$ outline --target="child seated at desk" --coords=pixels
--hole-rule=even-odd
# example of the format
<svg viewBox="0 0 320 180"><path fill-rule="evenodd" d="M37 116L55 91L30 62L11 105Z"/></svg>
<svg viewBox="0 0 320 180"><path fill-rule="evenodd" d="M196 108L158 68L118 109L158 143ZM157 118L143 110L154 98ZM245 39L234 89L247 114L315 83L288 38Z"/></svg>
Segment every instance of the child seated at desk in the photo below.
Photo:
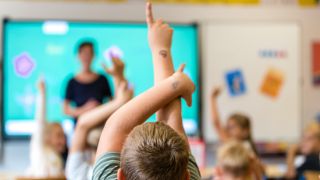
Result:
<svg viewBox="0 0 320 180"><path fill-rule="evenodd" d="M319 123L315 122L314 122L310 124L305 128L300 144L296 145L294 145L290 148L289 149L287 155L287 170L286 177L289 179L294 179L302 177L305 172L308 171L320 171L319 157L320 149L320 127ZM300 152L301 156L297 156Z"/></svg>

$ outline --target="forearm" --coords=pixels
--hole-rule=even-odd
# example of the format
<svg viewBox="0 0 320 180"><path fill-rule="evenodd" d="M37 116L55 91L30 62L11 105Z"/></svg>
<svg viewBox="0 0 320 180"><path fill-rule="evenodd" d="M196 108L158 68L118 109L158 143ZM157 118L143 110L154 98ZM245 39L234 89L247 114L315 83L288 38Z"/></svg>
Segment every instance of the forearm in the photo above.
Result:
<svg viewBox="0 0 320 180"><path fill-rule="evenodd" d="M153 58L154 72L155 84L156 84L170 76L174 73L174 68L170 49L162 48L157 48L152 50ZM157 113L157 119L166 123L177 132L183 136L187 139L187 137L184 130L182 121L181 108L181 102L180 98L178 98L173 101L159 110Z"/></svg>
<svg viewBox="0 0 320 180"><path fill-rule="evenodd" d="M127 80L125 78L122 74L121 76L117 76L113 77L114 84L115 88L115 92L117 92L117 90L119 87L121 83L122 82Z"/></svg>
<svg viewBox="0 0 320 180"><path fill-rule="evenodd" d="M100 125L103 125L114 111L116 111L119 107L125 103L126 102L120 102L116 100L113 100L108 103L101 105L98 107L92 110L88 111L79 117L77 126L76 127L74 135L74 139L73 139L70 151L72 153L81 151L85 150L87 137L90 130Z"/></svg>
<svg viewBox="0 0 320 180"><path fill-rule="evenodd" d="M123 106L110 117L105 126L100 140L97 153L97 157L106 152L120 152L123 144L127 136L131 131L135 127L143 123L154 113L160 108L172 101L174 99L181 95L182 89L182 85L179 80L174 78L175 77L170 77L155 86L142 94L136 97Z"/></svg>
<svg viewBox="0 0 320 180"><path fill-rule="evenodd" d="M67 104L64 106L64 113L69 116L76 118L80 116L80 115L84 113L84 110L80 107L72 107L71 105Z"/></svg>
<svg viewBox="0 0 320 180"><path fill-rule="evenodd" d="M174 69L171 56L171 53L169 49L155 48L156 49L152 49L153 60L154 78L154 84L156 84L160 82L170 76L174 73ZM166 123L170 115L170 118L174 118L173 115L178 115L182 112L178 112L172 105L168 104L169 105L165 106L158 111L156 115L157 119L157 120L162 121ZM181 106L180 100L176 100L180 102L179 103L174 103L178 106ZM181 107L176 108L181 109Z"/></svg>
<svg viewBox="0 0 320 180"><path fill-rule="evenodd" d="M82 127L82 129L86 129L89 130L99 125L101 125L108 119L110 115L116 111L119 107L125 103L126 102L120 102L115 99L105 104L98 106L98 107L84 113L78 118L79 127Z"/></svg>
<svg viewBox="0 0 320 180"><path fill-rule="evenodd" d="M167 119L165 119L165 123L168 125L184 138L188 144L188 139L184 129L182 120L182 116L181 112L182 112L181 102L180 98L176 98L178 99L175 99L161 109L162 110L157 112L160 113L164 113Z"/></svg>
<svg viewBox="0 0 320 180"><path fill-rule="evenodd" d="M35 127L32 135L31 142L31 149L33 150L37 150L37 151L42 148L43 148L45 127L46 127L46 94L44 90L40 90L39 93L36 98L36 103L35 122Z"/></svg>
<svg viewBox="0 0 320 180"><path fill-rule="evenodd" d="M221 124L220 117L218 109L217 101L216 97L212 97L211 100L211 112L212 118L211 116L213 126L215 129L219 138L221 141L225 141L228 137L227 134Z"/></svg>
<svg viewBox="0 0 320 180"><path fill-rule="evenodd" d="M171 53L170 49L162 48L154 48L156 49L152 49L154 76L154 80L155 84L156 84L172 75L174 72L174 67L172 61Z"/></svg>
<svg viewBox="0 0 320 180"><path fill-rule="evenodd" d="M46 118L46 93L44 91L40 91L38 95L37 94L36 103L36 108L35 117L38 125L42 125L45 124Z"/></svg>
<svg viewBox="0 0 320 180"><path fill-rule="evenodd" d="M211 110L212 122L215 127L219 127L219 128L221 127L220 122L220 120L218 108L217 101L216 97L212 97L211 100Z"/></svg>
<svg viewBox="0 0 320 180"><path fill-rule="evenodd" d="M287 152L286 162L287 164L287 172L295 172L295 169L294 162L297 152L297 148L296 150L295 146L291 147Z"/></svg>

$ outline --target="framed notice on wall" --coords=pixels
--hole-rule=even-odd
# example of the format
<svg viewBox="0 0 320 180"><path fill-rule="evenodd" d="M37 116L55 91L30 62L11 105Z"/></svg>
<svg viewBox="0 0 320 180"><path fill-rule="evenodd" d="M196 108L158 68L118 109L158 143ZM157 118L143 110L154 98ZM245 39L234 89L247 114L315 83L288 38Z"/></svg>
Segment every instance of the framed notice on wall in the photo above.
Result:
<svg viewBox="0 0 320 180"><path fill-rule="evenodd" d="M313 80L312 80L314 85L317 86L319 86L320 84L320 41L318 42L314 42L312 45L312 76Z"/></svg>

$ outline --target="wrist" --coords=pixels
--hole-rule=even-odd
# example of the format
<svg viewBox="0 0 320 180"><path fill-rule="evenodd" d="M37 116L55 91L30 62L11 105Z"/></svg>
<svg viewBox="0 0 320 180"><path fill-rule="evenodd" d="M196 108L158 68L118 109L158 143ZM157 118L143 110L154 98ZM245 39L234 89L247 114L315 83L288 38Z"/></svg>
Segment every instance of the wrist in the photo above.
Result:
<svg viewBox="0 0 320 180"><path fill-rule="evenodd" d="M113 76L114 80L120 82L124 80L125 80L123 73L122 74L116 75Z"/></svg>
<svg viewBox="0 0 320 180"><path fill-rule="evenodd" d="M152 50L152 54L155 55L160 55L158 54L162 51L165 51L169 54L171 54L171 48L170 47L162 46L156 46L158 47L153 47Z"/></svg>
<svg viewBox="0 0 320 180"><path fill-rule="evenodd" d="M40 96L43 97L45 96L45 91L40 90L39 93Z"/></svg>
<svg viewBox="0 0 320 180"><path fill-rule="evenodd" d="M81 109L80 108L78 109L72 109L74 108L70 109L69 114L74 117L78 117L81 113Z"/></svg>
<svg viewBox="0 0 320 180"><path fill-rule="evenodd" d="M125 103L129 101L123 98L117 97L116 97L114 101L116 105L120 107L121 106L125 104Z"/></svg>
<svg viewBox="0 0 320 180"><path fill-rule="evenodd" d="M183 78L182 78L178 75L172 75L170 78L170 84L171 88L179 94L182 94L183 88Z"/></svg>

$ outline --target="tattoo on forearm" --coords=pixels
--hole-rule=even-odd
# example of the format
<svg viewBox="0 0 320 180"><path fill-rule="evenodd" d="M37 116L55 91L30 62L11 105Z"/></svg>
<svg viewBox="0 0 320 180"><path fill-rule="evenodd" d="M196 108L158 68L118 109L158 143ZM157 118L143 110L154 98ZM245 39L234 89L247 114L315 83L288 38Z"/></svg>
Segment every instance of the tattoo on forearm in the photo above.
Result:
<svg viewBox="0 0 320 180"><path fill-rule="evenodd" d="M179 83L180 82L176 81L172 83L172 87L175 91L176 90L179 84Z"/></svg>
<svg viewBox="0 0 320 180"><path fill-rule="evenodd" d="M169 53L165 50L160 50L159 54L164 58L167 58L168 54Z"/></svg>

